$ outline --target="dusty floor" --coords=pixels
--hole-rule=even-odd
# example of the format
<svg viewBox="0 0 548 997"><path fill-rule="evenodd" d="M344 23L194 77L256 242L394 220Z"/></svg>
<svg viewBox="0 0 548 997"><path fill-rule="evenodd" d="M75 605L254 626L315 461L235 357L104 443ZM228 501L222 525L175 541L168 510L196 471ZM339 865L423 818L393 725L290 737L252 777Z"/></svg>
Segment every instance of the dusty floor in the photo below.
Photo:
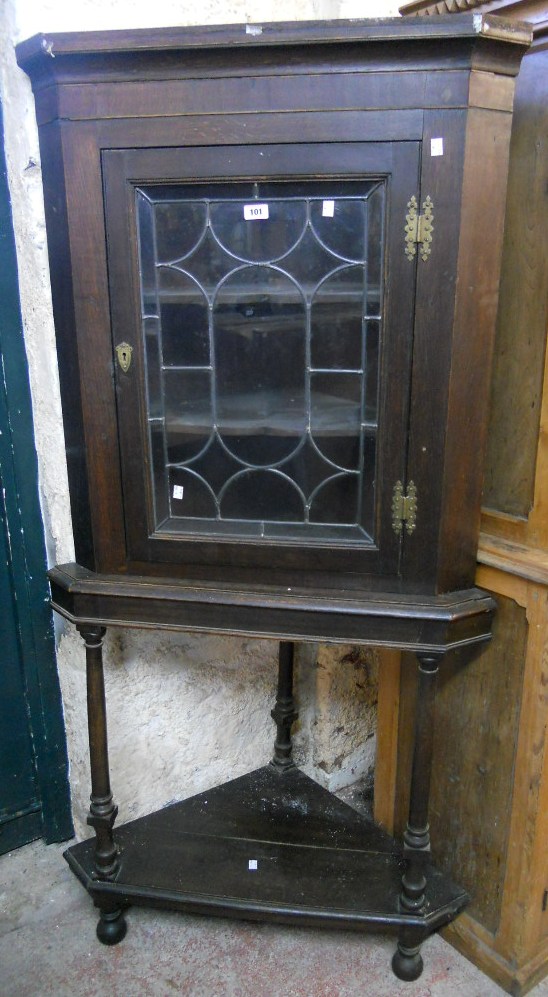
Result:
<svg viewBox="0 0 548 997"><path fill-rule="evenodd" d="M398 982L388 969L394 945L392 938L279 927L135 909L129 911L127 939L113 949L102 946L95 938L96 917L90 901L62 858L63 846L34 843L0 858L0 994L4 997L137 997L180 994L189 997L407 997L494 997L504 992L437 936L424 945L425 969L422 977L410 985ZM548 980L531 992L534 997L548 997Z"/></svg>

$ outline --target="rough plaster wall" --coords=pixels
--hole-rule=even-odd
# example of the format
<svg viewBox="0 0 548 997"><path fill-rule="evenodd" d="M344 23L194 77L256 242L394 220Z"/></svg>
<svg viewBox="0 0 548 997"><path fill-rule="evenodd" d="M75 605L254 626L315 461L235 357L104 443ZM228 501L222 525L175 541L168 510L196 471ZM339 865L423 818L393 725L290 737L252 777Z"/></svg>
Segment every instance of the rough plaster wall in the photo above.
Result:
<svg viewBox="0 0 548 997"><path fill-rule="evenodd" d="M6 0L4 7L0 2L0 86L3 108L6 153L18 262L21 303L32 396L41 488L42 508L49 557L52 563L72 560L74 556L69 502L53 319L52 314L39 150L33 98L29 81L16 65L13 47L16 36L16 14L13 0Z"/></svg>
<svg viewBox="0 0 548 997"><path fill-rule="evenodd" d="M398 3L393 0L203 0L197 7L179 0L160 0L153 5L147 0L80 0L76 3L65 0L42 0L39 4L34 0L6 0L16 9L18 40L40 31L56 31L121 29L129 27L152 27L215 23L219 24L228 23L314 19L382 17L398 16Z"/></svg>
<svg viewBox="0 0 548 997"><path fill-rule="evenodd" d="M110 724L109 748L112 785L124 820L139 816L173 800L182 798L247 772L269 760L274 730L269 714L275 692L276 670L274 642L181 634L155 634L151 632L111 631L107 636L105 681ZM67 717L85 718L84 657L79 636L70 632L63 640L60 665ZM79 827L85 815L89 793L89 766L86 739L71 731L71 784L76 818Z"/></svg>
<svg viewBox="0 0 548 997"><path fill-rule="evenodd" d="M326 773L322 780L332 791L347 785L369 772L374 765L376 709L378 686L378 652L373 649L343 645L336 647L320 645L317 651L313 756L316 779L319 773Z"/></svg>
<svg viewBox="0 0 548 997"><path fill-rule="evenodd" d="M110 755L113 787L123 820L145 813L168 801L204 789L268 761L275 732L269 715L276 691L276 643L197 635L112 632L106 637L105 669L110 727ZM182 5L180 0L160 0L154 6L141 0L81 0L77 4L59 0L6 0L0 6L0 83L4 113L7 161L18 256L22 310L33 402L42 506L50 563L61 563L74 558L50 292L38 142L30 83L14 63L13 43L37 32L316 18L387 16L398 14L396 5L387 0L237 0L221 3L210 0L196 8ZM368 771L374 756L375 659L371 652L311 646L299 647L296 674L296 690L300 715L295 727L295 758L299 765L331 789L350 783ZM85 698L85 662L83 644L73 629L59 626L58 658L70 761L70 777L76 832L87 834L85 822L89 795L89 776Z"/></svg>

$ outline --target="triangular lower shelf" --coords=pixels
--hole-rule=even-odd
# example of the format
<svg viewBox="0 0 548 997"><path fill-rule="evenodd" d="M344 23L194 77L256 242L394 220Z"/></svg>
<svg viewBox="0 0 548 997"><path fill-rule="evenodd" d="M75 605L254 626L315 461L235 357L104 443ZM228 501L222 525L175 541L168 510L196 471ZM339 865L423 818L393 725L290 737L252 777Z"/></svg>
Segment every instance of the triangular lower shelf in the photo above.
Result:
<svg viewBox="0 0 548 997"><path fill-rule="evenodd" d="M117 900L120 905L143 905L280 922L355 928L418 926L427 934L454 918L468 900L467 894L429 864L427 868L427 903L419 915L403 912L398 903L405 860L401 848L385 832L295 768L281 775L269 766L114 829L121 852L120 870L115 882L99 881L94 874L94 839L72 846L65 854L70 866L96 900Z"/></svg>

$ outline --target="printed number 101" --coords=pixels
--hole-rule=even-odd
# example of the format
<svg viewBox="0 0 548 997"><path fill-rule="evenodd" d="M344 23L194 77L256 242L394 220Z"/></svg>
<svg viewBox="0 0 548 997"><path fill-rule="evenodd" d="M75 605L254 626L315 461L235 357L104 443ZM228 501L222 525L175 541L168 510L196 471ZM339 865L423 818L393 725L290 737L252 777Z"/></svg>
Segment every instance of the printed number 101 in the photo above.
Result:
<svg viewBox="0 0 548 997"><path fill-rule="evenodd" d="M249 204L244 206L243 211L245 220L250 220L269 219L269 209L268 204Z"/></svg>

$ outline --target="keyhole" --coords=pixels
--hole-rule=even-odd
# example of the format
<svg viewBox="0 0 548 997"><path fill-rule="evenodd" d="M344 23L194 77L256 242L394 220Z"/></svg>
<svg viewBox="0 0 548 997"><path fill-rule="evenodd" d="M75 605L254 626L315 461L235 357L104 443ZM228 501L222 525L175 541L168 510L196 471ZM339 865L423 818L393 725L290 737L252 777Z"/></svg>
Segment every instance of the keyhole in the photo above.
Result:
<svg viewBox="0 0 548 997"><path fill-rule="evenodd" d="M121 369L126 373L130 367L132 355L132 347L125 343L120 343L116 348L116 352Z"/></svg>

